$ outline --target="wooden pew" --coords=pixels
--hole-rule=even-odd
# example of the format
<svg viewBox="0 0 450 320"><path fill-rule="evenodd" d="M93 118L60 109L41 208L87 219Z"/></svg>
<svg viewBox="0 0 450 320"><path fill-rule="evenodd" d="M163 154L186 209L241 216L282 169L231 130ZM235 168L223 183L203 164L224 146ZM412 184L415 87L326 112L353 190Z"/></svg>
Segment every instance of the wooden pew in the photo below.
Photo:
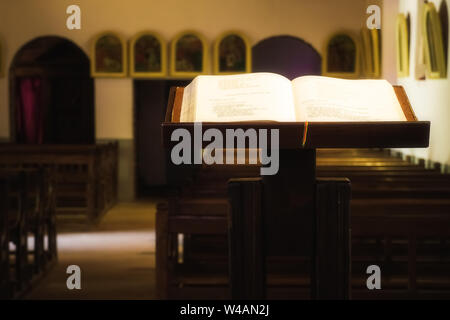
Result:
<svg viewBox="0 0 450 320"><path fill-rule="evenodd" d="M353 297L366 299L417 298L448 298L450 287L450 267L447 242L450 237L449 225L450 209L449 203L450 187L450 176L441 174L438 170L424 169L422 165L412 164L400 159L391 161L383 157L377 158L378 152L371 158L365 160L368 168L364 168L361 164L342 153L335 153L322 163L323 167L319 167L319 174L331 174L348 177L352 180L353 199L352 206L353 264ZM382 273L382 291L368 291L365 282L367 278L366 267L373 264L380 265ZM356 168L352 167L346 168L344 164L357 163ZM373 166L374 162L384 165Z"/></svg>
<svg viewBox="0 0 450 320"><path fill-rule="evenodd" d="M354 254L353 263L354 274L353 289L353 294L355 298L374 299L417 298L421 299L428 298L440 299L449 297L450 279L449 275L450 265L449 246L448 242L449 236L450 215L448 214L431 213L427 216L423 215L393 215L389 213L375 217L359 216L352 217L352 232L354 239L353 250ZM365 286L365 267L374 264L380 266L382 274L382 290L368 291Z"/></svg>
<svg viewBox="0 0 450 320"><path fill-rule="evenodd" d="M12 172L3 170L0 175L7 183L7 208L6 212L8 223L8 244L13 243L15 248L14 251L8 250L8 259L12 258L13 262L11 272L9 277L10 289L10 296L16 292L25 290L32 277L32 271L28 255L28 224L27 215L30 205L28 197L29 193L28 186L27 172L21 172L16 170Z"/></svg>
<svg viewBox="0 0 450 320"><path fill-rule="evenodd" d="M118 146L117 142L107 142L94 145L22 145L5 143L0 145L0 168L49 168L54 169L56 182L55 192L58 220L64 219L84 223L97 223L103 215L117 200L117 164Z"/></svg>
<svg viewBox="0 0 450 320"><path fill-rule="evenodd" d="M448 199L450 184L449 175L443 175L437 170L431 170L393 156L387 150L318 150L318 176L348 177L352 182L353 200L351 206L353 230L370 230L372 221L379 218L379 212L397 217L393 219L380 219L379 229L388 222L391 227L386 228L383 235L364 234L352 231L355 250L352 257L353 272L353 298L414 297L425 297L433 291L421 289L440 287L439 297L450 297L450 284L446 285L442 275L450 277L449 272L445 273L446 264L440 262L450 236L449 231L434 232L441 226L439 214L450 214ZM190 278L176 276L176 261L169 271L178 281L168 285L165 297L226 297L228 271L226 263L227 249L227 236L214 231L221 230L219 225L209 229L207 236L200 233L205 230L201 225L208 219L205 215L222 217L225 211L224 196L227 177L246 177L258 176L255 166L239 174L237 166L210 166L199 169L194 179L194 183L185 187L181 198L191 196L190 203L183 211L183 216L190 215L192 219L190 224L197 227L196 234L189 235L188 229L177 229L181 233L185 232L183 243L184 270L190 270ZM407 238L395 233L406 224L418 225L417 221L428 225L426 233L417 233L422 238L417 241L417 250L425 250L429 261L425 264L421 262L422 257L416 254L416 260L410 258L408 263L425 272L425 280L416 277L417 291L408 290L408 285L401 287L393 285L397 281L409 283L408 269L403 264L390 264L386 269L386 275L397 273L396 279L387 281L387 287L392 286L383 297L383 290L377 294L369 294L360 288L367 277L362 267L367 264L391 259L388 254L390 251L387 239L392 239L391 243L409 243ZM303 297L300 288L308 290L310 284L305 277L295 277L294 273L282 268L280 263L276 258L270 268L280 273L274 272L268 279L268 283L279 289L271 292L268 296L273 298L286 297L287 290L291 290L292 296ZM381 253L378 260L366 256L375 245ZM170 217L173 221L178 219L177 211L173 210ZM297 271L304 267L305 261L296 265ZM442 277L428 277L434 273ZM160 231L158 239L165 238ZM215 268L206 268L211 263ZM405 260L405 256L397 258ZM416 229L411 229L413 235Z"/></svg>
<svg viewBox="0 0 450 320"><path fill-rule="evenodd" d="M30 288L31 284L41 276L57 258L56 243L56 232L53 188L54 190L52 170L47 169L1 169L0 174L0 181L5 192L1 204L0 202L2 218L7 225L3 225L4 233L2 231L2 265L6 268L2 270L2 287L0 293L4 298L11 298L18 297ZM33 248L28 248L28 239L31 235L33 242ZM14 244L14 250L10 249L9 243ZM9 264L12 257L13 264Z"/></svg>

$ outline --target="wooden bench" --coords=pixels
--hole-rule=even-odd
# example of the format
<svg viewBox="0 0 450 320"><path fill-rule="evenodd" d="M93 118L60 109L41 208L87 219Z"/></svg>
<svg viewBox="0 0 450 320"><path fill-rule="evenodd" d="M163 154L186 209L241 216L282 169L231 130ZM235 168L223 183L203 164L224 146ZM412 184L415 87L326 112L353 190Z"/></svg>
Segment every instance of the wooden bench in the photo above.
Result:
<svg viewBox="0 0 450 320"><path fill-rule="evenodd" d="M395 157L385 150L317 150L318 177L348 177L352 183L351 220L354 250L352 257L353 273L352 278L353 298L424 297L437 293L429 288L439 288L439 297L450 297L450 282L442 281L445 276L450 279L450 271L445 271L446 264L441 261L450 235L450 231L435 232L450 213L449 200L450 177L435 170L431 170ZM207 166L199 169L191 184L184 187L182 195L169 203L157 216L161 225L166 225L166 232L172 232L165 219L173 225L180 218L178 225L187 227L177 228L171 246L175 255L169 258L171 265L169 269L159 266L158 262L164 259L163 254L157 254L157 268L161 272L165 272L171 280L157 290L166 298L194 298L215 297L228 298L228 240L223 228L227 222L224 214L227 209L225 192L227 178L238 177L253 177L259 174L256 166L246 168L237 166ZM410 247L408 237L400 233L405 224L419 225L418 221L427 226L427 234L423 229L419 240L411 243L419 245L415 250L426 250L428 263L421 263L421 256L416 255L416 260L407 258L407 254L399 257L414 267L406 266L404 262L400 264L383 264L387 277L386 287L390 290L368 294L364 284L368 276L363 267L391 259L386 253L390 251L387 238ZM275 259L270 268L273 272L268 276L268 297L307 297L310 285L306 272L289 272ZM422 278L410 279L408 268L417 268L425 273ZM383 234L373 234L369 232L372 222L378 219L379 230L384 230ZM381 252L376 259L367 255L374 246ZM157 226L158 240L167 238L161 230ZM415 281L417 290L408 290L410 281ZM296 265L296 271L305 270L304 262ZM178 206L187 205L180 211L173 204L178 202ZM183 263L178 262L178 254L183 254ZM184 234L182 238L177 237L177 233ZM381 228L388 223L390 228ZM394 283L404 283L400 287ZM434 256L427 253L437 252ZM413 235L416 229L410 229Z"/></svg>
<svg viewBox="0 0 450 320"><path fill-rule="evenodd" d="M56 197L56 207L58 219L63 218L78 222L97 223L103 215L117 200L117 162L118 146L117 142L107 142L94 145L34 145L0 144L0 168L14 168L18 169L27 168L51 168L56 174L56 185L55 189Z"/></svg>
<svg viewBox="0 0 450 320"><path fill-rule="evenodd" d="M369 157L366 153L364 159L351 159L344 153L335 152L325 160L317 162L323 165L318 168L319 175L347 176L352 182L352 243L353 297L366 299L417 298L448 298L450 294L450 266L448 242L450 235L449 226L450 208L450 176L442 174L436 169L426 169L420 164L412 164L401 159L386 158L384 153L378 158L379 152ZM368 291L366 285L366 267L373 264L380 266L382 274L382 290Z"/></svg>
<svg viewBox="0 0 450 320"><path fill-rule="evenodd" d="M54 176L51 169L0 169L0 184L4 192L0 202L2 223L1 251L2 280L0 295L5 298L18 297L30 288L32 282L39 278L57 258L55 212L54 203ZM28 247L28 237L32 238L33 248Z"/></svg>

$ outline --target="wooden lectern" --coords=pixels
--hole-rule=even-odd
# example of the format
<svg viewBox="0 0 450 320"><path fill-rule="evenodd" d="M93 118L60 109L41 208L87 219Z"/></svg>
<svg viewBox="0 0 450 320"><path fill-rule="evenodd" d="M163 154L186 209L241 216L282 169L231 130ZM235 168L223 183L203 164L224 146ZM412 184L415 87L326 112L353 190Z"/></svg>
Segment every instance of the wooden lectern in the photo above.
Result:
<svg viewBox="0 0 450 320"><path fill-rule="evenodd" d="M229 256L231 295L232 299L258 299L271 298L267 293L267 272L271 267L268 257L301 257L309 269L310 279L311 299L350 299L350 216L349 211L351 191L349 180L340 178L316 179L316 148L379 148L402 147L428 147L430 122L417 120L403 88L396 85L394 88L407 120L391 122L315 122L307 124L300 122L264 122L202 123L202 129L216 128L225 133L225 129L279 129L279 170L276 175L251 178L233 179L229 181L228 191L231 208L228 221L229 237ZM180 123L179 118L183 92L183 87L171 88L165 122L162 125L163 146L169 148L176 144L170 140L172 132L178 128L187 129L192 135L194 131L194 123Z"/></svg>

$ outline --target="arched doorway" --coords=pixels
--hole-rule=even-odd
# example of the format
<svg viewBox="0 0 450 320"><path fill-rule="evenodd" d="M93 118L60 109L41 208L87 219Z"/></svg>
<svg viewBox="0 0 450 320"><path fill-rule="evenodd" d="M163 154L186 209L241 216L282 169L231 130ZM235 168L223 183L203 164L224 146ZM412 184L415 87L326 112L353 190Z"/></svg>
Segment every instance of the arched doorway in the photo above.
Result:
<svg viewBox="0 0 450 320"><path fill-rule="evenodd" d="M292 80L297 77L305 75L321 75L321 56L310 44L299 38L286 35L275 36L262 40L252 47L252 72L272 72L280 74Z"/></svg>
<svg viewBox="0 0 450 320"><path fill-rule="evenodd" d="M57 36L43 36L30 41L20 48L14 57L9 71L10 83L10 116L11 140L16 143L45 144L90 144L95 142L94 101L94 85L93 80L90 76L90 64L88 56L73 41Z"/></svg>

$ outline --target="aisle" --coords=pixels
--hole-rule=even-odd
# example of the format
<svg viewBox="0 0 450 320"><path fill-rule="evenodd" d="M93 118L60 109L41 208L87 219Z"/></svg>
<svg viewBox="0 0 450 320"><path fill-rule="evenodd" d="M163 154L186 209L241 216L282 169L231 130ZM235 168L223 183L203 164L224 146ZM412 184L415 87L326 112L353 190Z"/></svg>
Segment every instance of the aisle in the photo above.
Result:
<svg viewBox="0 0 450 320"><path fill-rule="evenodd" d="M93 230L87 231L73 231L80 228L71 227L72 230L61 230L58 236L58 245L59 261L24 299L155 299L155 237L154 228L156 201L147 201L132 203L120 203L110 210L103 219L100 225ZM81 290L68 290L66 284L67 277L66 268L70 265L78 265L81 269Z"/></svg>

